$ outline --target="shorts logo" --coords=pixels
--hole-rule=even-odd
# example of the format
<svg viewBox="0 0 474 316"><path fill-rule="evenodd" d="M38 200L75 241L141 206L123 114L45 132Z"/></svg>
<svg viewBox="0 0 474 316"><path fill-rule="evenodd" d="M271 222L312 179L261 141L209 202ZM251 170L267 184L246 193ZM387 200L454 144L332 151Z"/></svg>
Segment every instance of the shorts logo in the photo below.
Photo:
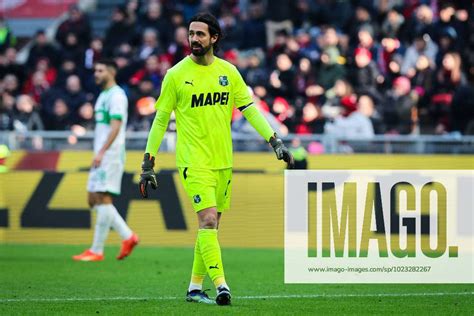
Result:
<svg viewBox="0 0 474 316"><path fill-rule="evenodd" d="M201 202L201 198L200 195L194 195L193 198L194 203L198 204L199 203Z"/></svg>
<svg viewBox="0 0 474 316"><path fill-rule="evenodd" d="M227 76L219 76L219 84L223 86L227 86L229 83L228 78L227 80Z"/></svg>

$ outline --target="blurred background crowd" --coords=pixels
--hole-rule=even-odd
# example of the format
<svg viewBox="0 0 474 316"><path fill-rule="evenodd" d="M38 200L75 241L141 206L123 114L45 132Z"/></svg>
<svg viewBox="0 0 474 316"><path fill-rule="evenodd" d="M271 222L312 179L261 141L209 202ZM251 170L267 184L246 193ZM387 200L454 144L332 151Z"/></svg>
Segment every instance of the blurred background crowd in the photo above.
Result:
<svg viewBox="0 0 474 316"><path fill-rule="evenodd" d="M5 19L0 19L0 130L71 130L77 134L93 129L94 103L100 89L94 85L93 64L98 58L113 57L119 68L117 79L129 96L129 115L128 130L148 131L154 117L154 102L159 97L162 80L167 70L190 53L187 35L187 22L196 12L209 11L218 17L225 36L221 43L218 55L237 66L247 83L257 105L280 134L328 134L353 137L369 137L375 134L442 134L451 133L474 134L474 28L472 1L399 0L173 0L125 0L110 12L109 24L102 36L96 36L86 13L74 5L70 7L66 18L58 27L54 38L49 38L44 30L37 30L24 63L17 62L18 44ZM250 133L254 132L236 110L232 127L235 132Z"/></svg>

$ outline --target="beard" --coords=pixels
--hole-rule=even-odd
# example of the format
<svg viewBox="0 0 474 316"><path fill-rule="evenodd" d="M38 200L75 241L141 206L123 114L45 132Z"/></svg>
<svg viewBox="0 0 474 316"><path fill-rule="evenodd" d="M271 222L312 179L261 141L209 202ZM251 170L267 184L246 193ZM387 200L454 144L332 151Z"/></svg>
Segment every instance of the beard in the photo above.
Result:
<svg viewBox="0 0 474 316"><path fill-rule="evenodd" d="M103 79L95 78L95 82L97 86L98 86L102 89L104 89L107 84L107 80Z"/></svg>
<svg viewBox="0 0 474 316"><path fill-rule="evenodd" d="M192 54L197 57L199 57L203 56L211 49L212 45L213 44L209 44L209 45L205 47L199 44L192 44L191 46Z"/></svg>

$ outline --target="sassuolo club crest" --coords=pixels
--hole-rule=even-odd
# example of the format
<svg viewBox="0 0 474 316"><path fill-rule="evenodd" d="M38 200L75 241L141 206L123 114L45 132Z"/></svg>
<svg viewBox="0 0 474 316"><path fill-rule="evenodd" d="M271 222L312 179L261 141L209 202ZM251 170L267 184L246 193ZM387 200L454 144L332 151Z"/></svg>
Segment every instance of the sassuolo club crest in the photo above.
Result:
<svg viewBox="0 0 474 316"><path fill-rule="evenodd" d="M222 86L226 86L230 83L229 82L227 78L227 76L219 76L219 84Z"/></svg>

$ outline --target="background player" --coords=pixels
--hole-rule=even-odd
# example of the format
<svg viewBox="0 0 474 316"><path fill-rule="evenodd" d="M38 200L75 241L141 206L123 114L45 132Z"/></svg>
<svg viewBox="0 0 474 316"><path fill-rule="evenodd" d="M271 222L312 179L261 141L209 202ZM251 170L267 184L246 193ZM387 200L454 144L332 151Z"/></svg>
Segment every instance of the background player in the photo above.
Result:
<svg viewBox="0 0 474 316"><path fill-rule="evenodd" d="M206 274L210 276L217 290L216 302L220 305L229 305L231 301L230 289L226 282L217 234L217 230L222 213L230 207L230 201L232 182L232 154L231 121L233 106L237 107L262 137L272 145L278 157L292 164L293 158L280 139L278 139L266 120L254 106L246 85L238 71L232 64L214 56L221 33L219 24L214 16L205 13L194 16L190 21L188 33L192 54L181 61L167 72L163 82L161 93L156 105L157 113L150 132L143 163L140 184L140 190L143 197L147 197L147 186L149 182L154 190L157 185L154 170L154 156L157 152L167 127L171 112L175 111L177 128L177 164L182 182L197 214L199 227L195 247L191 281L188 289L187 300L193 302L214 303L201 288Z"/></svg>
<svg viewBox="0 0 474 316"><path fill-rule="evenodd" d="M102 90L95 104L95 114L94 157L89 175L87 187L88 193L88 204L97 211L97 217L93 243L91 248L72 258L78 261L100 261L104 259L103 251L106 238L111 227L118 232L123 240L120 252L116 259L122 259L129 255L138 242L138 236L132 232L118 212L114 205L112 195L119 195L121 190L121 181L124 169L125 155L125 129L127 121L128 105L126 94L116 83L115 78L117 67L113 61L101 60L96 63L94 71L95 82L100 86Z"/></svg>

